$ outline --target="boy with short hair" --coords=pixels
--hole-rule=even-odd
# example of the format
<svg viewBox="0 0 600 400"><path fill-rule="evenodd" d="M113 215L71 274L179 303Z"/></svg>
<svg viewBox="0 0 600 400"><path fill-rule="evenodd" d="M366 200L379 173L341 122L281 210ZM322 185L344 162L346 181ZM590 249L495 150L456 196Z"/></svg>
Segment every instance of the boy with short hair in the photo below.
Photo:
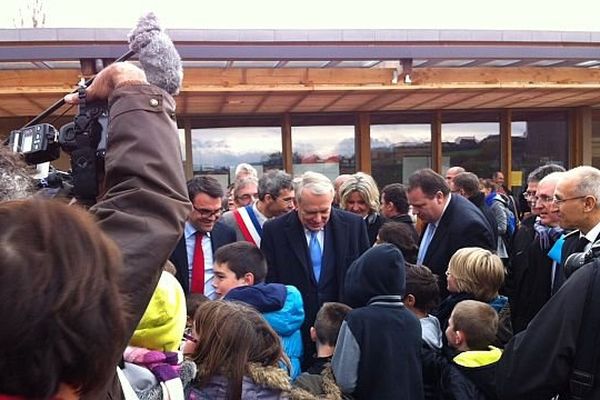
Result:
<svg viewBox="0 0 600 400"><path fill-rule="evenodd" d="M414 313L421 323L422 333L422 338L425 344L431 348L437 349L441 349L442 345L442 333L438 319L429 313L436 308L439 302L439 288L436 275L433 274L429 268L406 263L406 287L403 301L406 307Z"/></svg>
<svg viewBox="0 0 600 400"><path fill-rule="evenodd" d="M296 381L295 385L310 392L315 395L319 396L328 394L333 389L340 390L334 387L335 383L331 374L330 365L340 328L347 314L351 311L350 307L344 304L335 302L328 302L323 304L316 316L315 323L310 329L310 335L312 340L316 343L317 353L317 357L314 362L308 370L300 375Z"/></svg>
<svg viewBox="0 0 600 400"><path fill-rule="evenodd" d="M495 339L498 326L498 313L488 304L473 300L464 300L456 305L451 314L446 332L449 345L459 351L458 355L453 358L452 362L461 372L483 392L488 400L497 399L495 379L496 366L502 354L501 350L490 345Z"/></svg>
<svg viewBox="0 0 600 400"><path fill-rule="evenodd" d="M294 286L275 283L264 283L267 271L266 260L261 250L250 242L240 241L220 247L215 254L213 286L218 297L227 300L235 300L249 304L262 313L265 318L281 338L284 350L290 360L292 368L291 376L294 380L300 373L300 359L303 354L302 342L300 328L304 320L304 308L301 294Z"/></svg>

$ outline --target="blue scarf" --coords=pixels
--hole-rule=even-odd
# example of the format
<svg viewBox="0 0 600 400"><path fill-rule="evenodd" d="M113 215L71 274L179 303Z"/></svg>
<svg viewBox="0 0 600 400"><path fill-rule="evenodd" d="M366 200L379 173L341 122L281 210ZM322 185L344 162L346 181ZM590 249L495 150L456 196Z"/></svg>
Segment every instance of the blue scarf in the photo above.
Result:
<svg viewBox="0 0 600 400"><path fill-rule="evenodd" d="M562 235L564 230L559 227L550 227L542 224L540 218L541 217L537 217L534 224L535 235L535 239L540 243L540 247L545 251L549 250L556 241Z"/></svg>

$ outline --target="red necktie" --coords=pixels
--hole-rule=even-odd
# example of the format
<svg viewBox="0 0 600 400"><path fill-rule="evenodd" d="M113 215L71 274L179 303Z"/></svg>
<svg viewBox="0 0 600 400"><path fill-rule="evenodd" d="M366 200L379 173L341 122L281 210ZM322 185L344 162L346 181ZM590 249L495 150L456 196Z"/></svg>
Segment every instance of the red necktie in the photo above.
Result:
<svg viewBox="0 0 600 400"><path fill-rule="evenodd" d="M191 293L204 293L204 277L205 273L204 260L204 255L202 245L202 238L204 237L204 233L200 232L196 232L195 248L194 253L192 270Z"/></svg>

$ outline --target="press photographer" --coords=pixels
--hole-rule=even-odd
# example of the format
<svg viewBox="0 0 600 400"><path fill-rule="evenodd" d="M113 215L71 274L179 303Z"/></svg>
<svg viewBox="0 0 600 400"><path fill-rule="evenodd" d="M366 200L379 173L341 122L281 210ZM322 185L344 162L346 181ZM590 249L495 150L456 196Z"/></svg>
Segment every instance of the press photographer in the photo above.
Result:
<svg viewBox="0 0 600 400"><path fill-rule="evenodd" d="M184 220L190 211L175 121L175 102L168 92L148 82L172 81L168 69L145 72L131 63L115 63L102 70L85 91L86 101L107 101L110 118L107 133L107 149L105 157L104 194L88 212L98 221L94 225L90 216L77 209L50 201L19 200L0 203L0 282L0 317L1 321L0 394L23 398L73 398L117 399L123 396L115 371L123 351L150 299L164 263L181 234ZM141 35L164 35L160 29L143 30L148 27L140 23ZM65 98L68 104L79 103L80 97L76 95ZM160 49L155 41L152 48Z"/></svg>

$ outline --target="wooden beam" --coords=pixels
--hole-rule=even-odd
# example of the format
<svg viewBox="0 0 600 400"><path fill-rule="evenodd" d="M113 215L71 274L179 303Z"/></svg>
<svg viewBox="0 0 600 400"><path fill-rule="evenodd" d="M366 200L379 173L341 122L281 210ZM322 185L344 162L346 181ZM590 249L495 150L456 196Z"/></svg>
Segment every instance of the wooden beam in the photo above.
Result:
<svg viewBox="0 0 600 400"><path fill-rule="evenodd" d="M512 116L511 110L502 110L500 117L500 168L505 178L505 183L508 188L511 188L512 154L512 148L511 144L512 134L511 128Z"/></svg>
<svg viewBox="0 0 600 400"><path fill-rule="evenodd" d="M439 110L437 110L434 115L431 124L431 167L435 172L441 173L442 169L442 112Z"/></svg>
<svg viewBox="0 0 600 400"><path fill-rule="evenodd" d="M281 130L282 146L282 150L283 168L287 173L293 174L293 152L292 150L291 117L289 113L284 113L282 120Z"/></svg>
<svg viewBox="0 0 600 400"><path fill-rule="evenodd" d="M356 167L357 171L361 171L371 175L371 169L370 124L370 113L363 112L358 114L355 126L355 151Z"/></svg>
<svg viewBox="0 0 600 400"><path fill-rule="evenodd" d="M350 93L346 92L342 92L344 93L340 93L340 95L335 98L334 99L323 106L317 111L321 112L326 112L328 108L334 105L348 95L350 95Z"/></svg>

